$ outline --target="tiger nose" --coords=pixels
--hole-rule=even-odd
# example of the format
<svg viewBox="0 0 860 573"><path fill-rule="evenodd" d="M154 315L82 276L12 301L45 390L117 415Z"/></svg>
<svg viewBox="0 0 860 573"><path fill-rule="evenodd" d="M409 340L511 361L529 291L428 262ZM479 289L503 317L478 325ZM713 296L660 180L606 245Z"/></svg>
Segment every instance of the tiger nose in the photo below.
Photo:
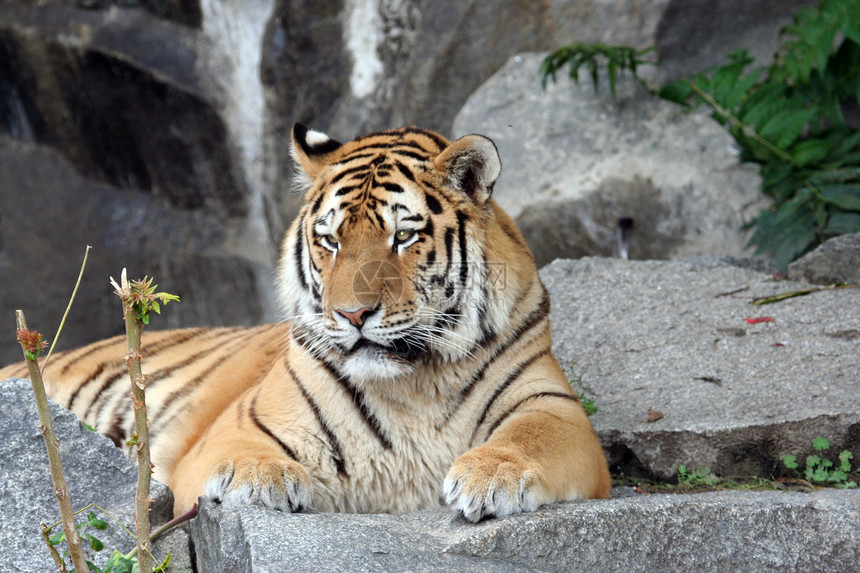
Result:
<svg viewBox="0 0 860 573"><path fill-rule="evenodd" d="M342 309L335 309L336 312L348 319L351 324L360 330L363 326L366 319L376 311L368 307L363 307L353 311L349 311Z"/></svg>

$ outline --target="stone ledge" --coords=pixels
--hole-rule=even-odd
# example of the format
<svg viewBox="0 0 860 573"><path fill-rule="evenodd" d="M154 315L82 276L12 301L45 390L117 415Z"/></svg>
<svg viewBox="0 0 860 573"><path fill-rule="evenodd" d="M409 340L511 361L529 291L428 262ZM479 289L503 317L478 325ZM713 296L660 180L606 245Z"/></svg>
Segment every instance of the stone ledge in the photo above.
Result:
<svg viewBox="0 0 860 573"><path fill-rule="evenodd" d="M444 509L399 515L285 514L252 506L228 510L204 499L199 519L191 525L200 570L211 571L405 571L737 571L754 567L756 571L854 571L860 555L860 491L822 490L813 493L777 492L718 492L690 495L653 494L547 506L535 512L471 525ZM208 550L200 551L203 538Z"/></svg>

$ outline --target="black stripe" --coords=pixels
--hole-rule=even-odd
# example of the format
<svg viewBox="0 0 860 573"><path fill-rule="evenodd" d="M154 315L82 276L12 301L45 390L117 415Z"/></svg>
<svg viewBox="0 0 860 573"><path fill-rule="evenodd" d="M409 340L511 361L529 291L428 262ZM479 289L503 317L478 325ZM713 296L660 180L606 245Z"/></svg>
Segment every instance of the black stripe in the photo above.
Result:
<svg viewBox="0 0 860 573"><path fill-rule="evenodd" d="M304 290L309 290L309 286L307 278L305 275L303 262L304 232L304 227L305 217L304 213L300 218L297 228L296 241L296 245L294 253L294 259L301 285Z"/></svg>
<svg viewBox="0 0 860 573"><path fill-rule="evenodd" d="M387 182L380 185L387 191L393 193L403 193L403 189L400 185L393 183L387 183Z"/></svg>
<svg viewBox="0 0 860 573"><path fill-rule="evenodd" d="M96 392L94 400L87 406L82 416L79 416L84 420L89 419L90 413L93 408L97 403L102 405L97 409L100 410L106 400L106 391L119 381L128 376L127 369L121 368L120 370L112 375L107 377ZM75 392L75 397L77 397L77 392L80 388Z"/></svg>
<svg viewBox="0 0 860 573"><path fill-rule="evenodd" d="M442 207L438 199L429 193L425 193L425 200L428 207L432 213L436 214L440 214L442 211Z"/></svg>
<svg viewBox="0 0 860 573"><path fill-rule="evenodd" d="M369 174L369 169L363 162L362 164L348 168L336 175L329 183L329 185L333 185L348 176L353 175L363 175L365 176Z"/></svg>
<svg viewBox="0 0 860 573"><path fill-rule="evenodd" d="M286 369L297 385L308 404L316 417L323 432L328 439L333 463L335 464L338 475L345 478L349 477L346 471L340 444L321 412L319 405L313 399L309 394L293 369L287 364Z"/></svg>
<svg viewBox="0 0 860 573"><path fill-rule="evenodd" d="M401 173L410 181L415 182L415 177L411 170L403 164L399 162L395 162L394 164Z"/></svg>
<svg viewBox="0 0 860 573"><path fill-rule="evenodd" d="M346 376L337 371L335 367L326 361L321 359L317 359L320 363L346 392L352 399L353 403L360 413L362 418L381 444L387 450L391 450L393 446L389 438L382 429L379 419L369 409L366 404L363 392L358 388L352 385Z"/></svg>
<svg viewBox="0 0 860 573"><path fill-rule="evenodd" d="M353 161L367 158L374 157L378 154L374 153L357 153L354 151L342 159L332 165L344 165ZM343 175L339 175L334 179L330 182L333 183Z"/></svg>
<svg viewBox="0 0 860 573"><path fill-rule="evenodd" d="M492 327L489 322L489 314L487 311L487 305L490 295L488 291L489 275L490 272L485 249L482 253L482 269L484 273L483 279L481 282L481 290L482 298L480 302L477 314L480 322L481 334L480 339L476 342L476 346L483 347L487 347L495 341L497 337L497 333Z"/></svg>
<svg viewBox="0 0 860 573"><path fill-rule="evenodd" d="M408 127L403 129L403 134L417 134L425 136L433 141L437 145L440 150L442 150L448 147L449 143L435 132L414 127Z"/></svg>
<svg viewBox="0 0 860 573"><path fill-rule="evenodd" d="M422 161L425 161L429 159L429 155L424 155L412 152L405 150L391 150L392 153L403 156Z"/></svg>
<svg viewBox="0 0 860 573"><path fill-rule="evenodd" d="M311 211L311 215L316 214L319 210L322 202L325 196L325 194L321 192L319 192L317 197L313 204Z"/></svg>
<svg viewBox="0 0 860 573"><path fill-rule="evenodd" d="M444 241L446 253L446 275L449 273L452 262L453 248L453 228L446 228L444 236Z"/></svg>
<svg viewBox="0 0 860 573"><path fill-rule="evenodd" d="M157 342L144 345L145 357L150 358L157 355L164 350L172 347L177 344L181 344L204 330L203 328L192 328L194 329L175 330L171 333L160 338ZM106 367L120 368L120 375L128 372L122 357L118 356L115 360L106 360L103 364L105 368L98 369L97 373L102 374ZM95 378L91 378L78 386L69 398L67 408L71 410L81 391L95 381ZM98 401L107 386L103 384L95 396L95 401ZM109 340L110 344L114 344L124 337L118 336ZM94 406L92 402L87 407L87 413ZM99 348L105 348L105 345L98 344ZM90 354L88 353L81 356L81 358Z"/></svg>
<svg viewBox="0 0 860 573"><path fill-rule="evenodd" d="M533 399L548 397L556 397L574 401L578 404L580 403L579 399L575 396L558 392L542 392L540 393L534 394L522 399L498 418L489 428L487 434L487 440L491 436L496 429L524 403Z"/></svg>
<svg viewBox="0 0 860 573"><path fill-rule="evenodd" d="M180 361L146 375L146 386L149 391L158 381L166 379L177 370L197 361L202 357L215 352L224 343L223 338L225 334L233 334L229 339L243 339L247 337L247 332L240 326L227 329L215 329L211 330L203 336L203 340L214 339L214 344L199 352L185 358ZM105 434L109 437L117 436L123 442L128 435L126 428L131 427L134 415L131 407L115 406L111 423L106 426ZM97 399L89 407L84 417L92 415L92 420L97 421L108 402L108 399L102 400ZM119 382L121 375L102 387L101 393L107 392L111 386ZM90 412L96 403L100 404L94 412ZM205 329L195 329L196 334ZM150 353L146 353L145 359L150 357ZM150 409L150 419L152 419L152 413ZM190 340L186 338L181 343ZM124 399L120 404L126 403ZM180 343L176 342L170 346Z"/></svg>
<svg viewBox="0 0 860 573"><path fill-rule="evenodd" d="M257 400L259 392L254 396L249 411L250 417L252 421L257 428L268 436L279 445L287 456L291 459L298 462L298 458L295 451L277 437L258 417L256 409Z"/></svg>
<svg viewBox="0 0 860 573"><path fill-rule="evenodd" d="M544 291L543 297L537 309L531 313L526 319L517 329L496 351L481 367L461 392L458 405L462 403L468 396L474 388L483 378L488 368L492 364L505 352L526 333L548 316L549 312L549 301L546 292Z"/></svg>
<svg viewBox="0 0 860 573"><path fill-rule="evenodd" d="M550 354L549 349L544 349L531 357L520 363L514 371L510 373L503 383L497 386L491 397L485 406L473 432L472 439L473 440L488 414L491 407L502 393L529 367L535 362L541 358Z"/></svg>
<svg viewBox="0 0 860 573"><path fill-rule="evenodd" d="M244 329L234 329L239 331L233 336L223 341L219 341L219 351L223 353L215 362L192 378L183 382L180 387L169 394L163 402L164 407L157 411L149 408L150 426L153 430L157 430L168 427L180 413L176 412L163 422L160 418L164 415L197 388L216 370L226 361L234 356L234 351L247 345L252 348L256 346L253 341L248 341L248 331Z"/></svg>
<svg viewBox="0 0 860 573"><path fill-rule="evenodd" d="M336 197L340 197L347 194L357 190L361 190L361 185L353 185L349 186L345 186L339 189L335 194Z"/></svg>
<svg viewBox="0 0 860 573"><path fill-rule="evenodd" d="M400 139L396 141L367 143L354 151L359 152L366 152L370 150L387 152L398 152L404 147L417 150L426 153L425 157L432 153L434 150L429 150L417 142ZM374 136L372 135L359 138L353 141L359 142Z"/></svg>
<svg viewBox="0 0 860 573"><path fill-rule="evenodd" d="M468 259L466 237L466 223L468 220L468 216L464 213L458 211L456 215L458 223L458 233L460 256L460 284L463 288L466 284L468 272Z"/></svg>

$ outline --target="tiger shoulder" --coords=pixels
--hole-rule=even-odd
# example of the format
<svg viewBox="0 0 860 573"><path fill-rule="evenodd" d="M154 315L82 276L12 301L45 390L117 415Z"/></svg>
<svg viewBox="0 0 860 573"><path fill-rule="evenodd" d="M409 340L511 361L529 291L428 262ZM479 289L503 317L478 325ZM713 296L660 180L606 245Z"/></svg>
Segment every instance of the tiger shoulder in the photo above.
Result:
<svg viewBox="0 0 860 573"><path fill-rule="evenodd" d="M493 186L501 171L501 159L491 139L471 134L451 142L435 132L411 127L375 133L341 143L297 123L292 132L292 152L305 202L283 239L276 277L282 322L251 328L205 328L143 332L143 347L155 477L173 488L178 515L204 494L226 505L257 504L285 511L404 512L447 504L471 521L535 509L546 502L609 497L610 481L604 453L588 418L551 351L549 300L530 252L514 222L492 199ZM124 359L126 342L119 336L58 355L46 373L49 396L125 448L134 424ZM0 379L26 375L21 365L0 370Z"/></svg>

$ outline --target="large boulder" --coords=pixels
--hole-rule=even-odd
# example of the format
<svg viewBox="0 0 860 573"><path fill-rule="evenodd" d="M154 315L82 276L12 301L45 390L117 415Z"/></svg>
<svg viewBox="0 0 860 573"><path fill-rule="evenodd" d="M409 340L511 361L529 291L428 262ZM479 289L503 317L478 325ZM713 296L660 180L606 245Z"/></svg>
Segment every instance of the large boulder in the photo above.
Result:
<svg viewBox="0 0 860 573"><path fill-rule="evenodd" d="M595 397L599 411L591 418L616 473L674 478L680 465L690 468L708 467L720 476L767 476L781 468L783 455L796 454L800 460L812 452L812 441L820 435L831 440L831 458L844 449L860 454L860 363L857 359L857 339L860 334L860 289L823 290L762 305L750 304L757 299L808 291L810 284L783 280L747 267L749 262L712 256L684 261L630 261L590 258L554 262L540 271L552 299L553 352L586 392Z"/></svg>
<svg viewBox="0 0 860 573"><path fill-rule="evenodd" d="M86 244L94 248L61 345L69 347L122 332L123 326L116 299L110 295L107 279L127 266L132 276L154 275L165 290L180 294L184 302L156 326L257 323L275 316L270 294L275 238L263 213L260 185L250 185L252 174L243 167L244 149L227 112L231 101L209 77L216 74L232 78L230 62L217 61L211 25L202 30L175 22L194 23L199 5L187 1L145 2L148 9L81 2L99 9L85 9L72 2L0 3L0 274L5 282L0 298L0 326L11 328L14 309L26 309L34 326L47 334L56 328L73 287ZM22 358L13 337L0 340L0 365Z"/></svg>
<svg viewBox="0 0 860 573"><path fill-rule="evenodd" d="M827 285L845 283L856 285L860 285L860 233L842 235L830 239L814 250L788 265L788 277L794 280L801 280L816 284L822 284Z"/></svg>
<svg viewBox="0 0 860 573"><path fill-rule="evenodd" d="M60 520L44 442L39 427L39 419L30 381L14 379L0 382L0 459L3 465L0 474L0 515L4 516L0 530L0 546L4 547L0 571L5 572L53 570L53 563L40 533L40 522L51 525ZM137 468L109 439L83 427L75 415L51 402L52 423L59 442L63 466L70 497L76 511L90 504L98 504L91 511L110 524L106 531L87 530L105 544L106 549L99 553L88 551L91 560L101 567L115 548L127 554L137 542L122 529L134 531L134 503L137 480ZM179 573L191 570L186 536L174 534L169 544L156 546L154 554L161 559L172 550L171 566ZM151 489L151 520L159 525L172 516L173 495L165 485L153 481Z"/></svg>
<svg viewBox="0 0 860 573"><path fill-rule="evenodd" d="M0 195L0 274L3 286L0 296L0 332L13 333L0 338L0 365L22 360L21 348L14 339L14 310L23 308L32 327L52 339L75 283L87 244L92 247L84 277L58 345L60 350L124 332L121 305L109 284L109 277L118 278L122 268L127 267L131 278L154 276L161 290L181 295L182 303L169 306L163 315L153 319L153 328L192 326L198 324L248 324L262 322L268 313L266 293L271 287L269 266L235 251L235 227L215 212L179 208L166 199L139 190L125 189L81 176L58 151L0 135L0 170L3 180Z"/></svg>
<svg viewBox="0 0 860 573"><path fill-rule="evenodd" d="M704 112L688 113L678 106L652 96L630 75L619 77L616 101L610 93L606 76L602 78L603 90L596 92L590 79L575 83L565 75L542 89L536 73L545 54L531 53L517 55L472 95L455 120L454 134L481 133L493 138L500 151L504 167L493 196L516 220L540 265L557 258L617 254L616 235L619 219L632 219L634 227L628 255L635 259L662 259L691 254L746 254L746 235L741 228L764 205L759 188L760 180L754 168L740 164L730 136Z"/></svg>

